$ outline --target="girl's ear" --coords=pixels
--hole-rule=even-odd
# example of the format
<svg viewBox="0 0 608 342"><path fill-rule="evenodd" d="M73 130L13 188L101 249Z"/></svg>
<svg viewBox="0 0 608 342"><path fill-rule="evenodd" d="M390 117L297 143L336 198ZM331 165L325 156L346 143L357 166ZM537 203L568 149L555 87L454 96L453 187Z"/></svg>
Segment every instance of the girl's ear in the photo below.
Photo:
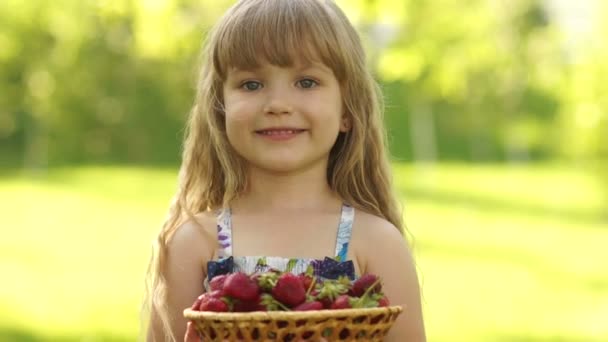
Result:
<svg viewBox="0 0 608 342"><path fill-rule="evenodd" d="M341 119L340 128L341 133L342 132L349 132L352 127L351 120L348 114L344 113Z"/></svg>

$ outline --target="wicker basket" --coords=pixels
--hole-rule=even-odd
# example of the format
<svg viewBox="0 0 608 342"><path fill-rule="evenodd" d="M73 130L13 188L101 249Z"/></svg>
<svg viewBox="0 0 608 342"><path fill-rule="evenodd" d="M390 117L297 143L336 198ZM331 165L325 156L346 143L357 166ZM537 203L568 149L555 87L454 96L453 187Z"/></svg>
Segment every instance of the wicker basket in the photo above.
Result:
<svg viewBox="0 0 608 342"><path fill-rule="evenodd" d="M402 306L393 306L377 308L330 310L308 311L280 311L237 313L222 313L194 311L190 309L184 310L184 316L194 322L197 330L204 341L319 341L323 338L329 341L382 341L384 337L402 310Z"/></svg>

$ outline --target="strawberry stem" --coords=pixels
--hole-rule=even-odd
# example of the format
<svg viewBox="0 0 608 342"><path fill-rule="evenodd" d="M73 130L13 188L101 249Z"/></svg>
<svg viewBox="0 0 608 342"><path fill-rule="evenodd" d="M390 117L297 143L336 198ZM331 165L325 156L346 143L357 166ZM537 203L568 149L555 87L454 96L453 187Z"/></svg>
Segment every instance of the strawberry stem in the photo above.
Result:
<svg viewBox="0 0 608 342"><path fill-rule="evenodd" d="M287 307L282 303L278 301L276 301L277 305L281 308L286 311L291 311L291 309Z"/></svg>
<svg viewBox="0 0 608 342"><path fill-rule="evenodd" d="M312 281L308 289L307 288L306 296L307 298L310 294L310 293L314 287L316 283L316 277L312 277Z"/></svg>
<svg viewBox="0 0 608 342"><path fill-rule="evenodd" d="M220 298L220 300L227 304L229 313L234 311L234 306L235 304L233 299L229 297L224 296Z"/></svg>
<svg viewBox="0 0 608 342"><path fill-rule="evenodd" d="M377 285L380 283L381 279L379 277L372 285L368 287L362 296L356 301L356 305L359 306L363 301L363 300L367 298L367 297L376 286Z"/></svg>

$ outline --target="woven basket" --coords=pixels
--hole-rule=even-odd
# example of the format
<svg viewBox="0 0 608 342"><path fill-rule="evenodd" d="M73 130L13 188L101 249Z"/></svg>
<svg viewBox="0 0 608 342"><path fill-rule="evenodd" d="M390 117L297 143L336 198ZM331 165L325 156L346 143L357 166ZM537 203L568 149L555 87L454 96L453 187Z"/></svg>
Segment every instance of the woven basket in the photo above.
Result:
<svg viewBox="0 0 608 342"><path fill-rule="evenodd" d="M280 311L237 313L220 313L195 311L187 308L184 312L184 316L194 322L197 330L204 341L318 341L323 338L329 341L382 341L384 337L402 310L402 306L392 306L376 308L308 311Z"/></svg>

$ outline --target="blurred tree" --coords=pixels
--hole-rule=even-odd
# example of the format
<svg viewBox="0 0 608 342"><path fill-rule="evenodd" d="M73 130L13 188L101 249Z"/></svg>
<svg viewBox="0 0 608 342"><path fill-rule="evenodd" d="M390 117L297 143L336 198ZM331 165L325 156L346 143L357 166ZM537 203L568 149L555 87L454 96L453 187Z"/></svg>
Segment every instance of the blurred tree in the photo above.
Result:
<svg viewBox="0 0 608 342"><path fill-rule="evenodd" d="M87 2L60 0L55 2L39 1L7 1L0 3L0 44L0 93L4 94L0 103L0 138L2 142L2 154L31 168L44 167L48 164L90 162L166 163L178 161L182 126L192 101L198 53L205 28L221 13L221 1L212 4L195 1L168 2L115 1Z"/></svg>
<svg viewBox="0 0 608 342"><path fill-rule="evenodd" d="M534 77L534 65L538 59L549 56L555 72L563 65L558 53L559 46L543 9L538 1L521 0L511 1L451 0L419 1L359 0L360 8L375 6L373 19L376 29L386 27L382 32L390 36L390 45L379 54L377 69L380 76L392 90L389 95L403 97L399 99L389 97L388 124L393 128L394 152L398 157L430 160L452 158L473 160L522 159L539 158L549 154L542 132L547 122L553 119L559 104L558 94L552 89L543 89ZM398 135L405 135L407 139L398 139ZM352 15L359 19L366 15ZM409 126L409 134L402 130ZM398 104L398 110L391 104Z"/></svg>
<svg viewBox="0 0 608 342"><path fill-rule="evenodd" d="M403 160L533 160L545 158L566 158L579 161L608 159L607 78L607 4L598 0L591 11L593 24L584 36L584 43L573 46L570 42L580 40L583 34L566 29L552 0L338 0L339 4L360 30L370 57L370 62L384 88L387 100L387 121L394 157ZM178 161L183 122L192 102L199 51L206 31L233 1L160 0L156 1L117 0L83 1L3 0L0 4L0 149L3 161L35 168L60 163L174 163Z"/></svg>

